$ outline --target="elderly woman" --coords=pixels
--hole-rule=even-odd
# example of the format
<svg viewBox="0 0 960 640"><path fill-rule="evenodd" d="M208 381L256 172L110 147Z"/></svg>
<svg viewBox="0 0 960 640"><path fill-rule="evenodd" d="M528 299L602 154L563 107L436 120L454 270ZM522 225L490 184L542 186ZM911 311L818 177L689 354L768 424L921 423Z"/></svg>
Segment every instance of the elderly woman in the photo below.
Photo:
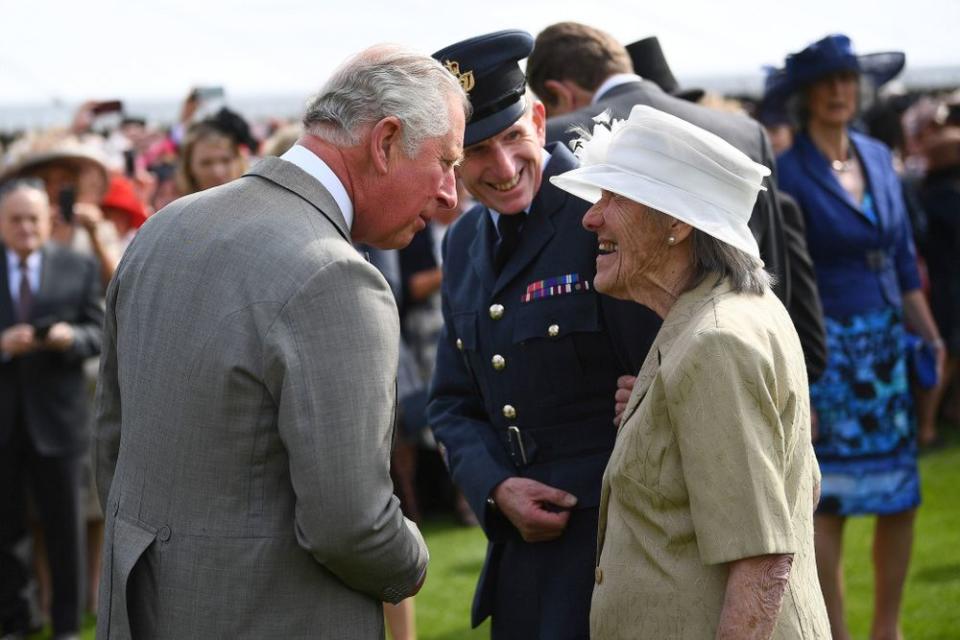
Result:
<svg viewBox="0 0 960 640"><path fill-rule="evenodd" d="M918 333L936 355L938 371L943 369L943 342L922 293L910 223L889 150L883 144L849 128L857 112L862 77L879 84L901 70L903 55L887 54L856 55L847 36L830 35L787 58L785 91L791 95L801 127L793 147L778 159L780 187L797 200L805 214L808 245L813 260L825 316L829 357L824 375L810 389L817 431L814 445L823 474L823 496L816 515L816 552L822 589L835 639L849 639L843 615L842 536L847 516L877 514L873 553L876 595L871 638L899 638L899 611L912 543L914 517L921 498L916 458L916 425L908 384L904 320Z"/></svg>
<svg viewBox="0 0 960 640"><path fill-rule="evenodd" d="M663 324L636 381L603 482L591 623L591 638L824 638L830 634L817 580L813 548L813 512L820 477L810 441L807 381L800 341L787 313L772 292L747 221L767 168L752 161L723 140L695 126L648 107L637 106L626 121L598 127L579 151L583 167L553 178L555 185L596 204L584 216L583 225L599 237L596 290L646 305L663 317Z"/></svg>

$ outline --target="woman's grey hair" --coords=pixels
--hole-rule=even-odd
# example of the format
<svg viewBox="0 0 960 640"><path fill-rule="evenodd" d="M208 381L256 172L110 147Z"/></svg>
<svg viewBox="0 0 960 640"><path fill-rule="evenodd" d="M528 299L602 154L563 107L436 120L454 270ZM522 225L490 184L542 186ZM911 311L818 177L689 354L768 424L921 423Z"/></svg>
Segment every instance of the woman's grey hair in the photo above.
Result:
<svg viewBox="0 0 960 640"><path fill-rule="evenodd" d="M457 79L436 60L394 45L378 45L356 55L335 71L317 95L309 101L303 121L306 132L338 146L354 146L360 142L364 128L390 116L396 116L402 123L401 138L404 151L410 157L414 156L424 140L446 134L451 126L448 109L450 96L458 99L468 120L470 113L470 104Z"/></svg>
<svg viewBox="0 0 960 640"><path fill-rule="evenodd" d="M715 238L699 229L692 229L692 249L695 266L693 286L698 285L711 274L718 274L718 282L725 278L729 280L732 290L739 293L763 294L765 290L773 285L774 277L765 270L762 262L743 251Z"/></svg>

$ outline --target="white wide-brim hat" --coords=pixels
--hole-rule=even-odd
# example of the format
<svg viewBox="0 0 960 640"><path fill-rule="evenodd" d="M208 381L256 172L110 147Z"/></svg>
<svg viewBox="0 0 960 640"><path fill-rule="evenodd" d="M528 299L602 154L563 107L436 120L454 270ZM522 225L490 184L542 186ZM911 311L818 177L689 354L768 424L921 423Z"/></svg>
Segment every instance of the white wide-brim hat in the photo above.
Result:
<svg viewBox="0 0 960 640"><path fill-rule="evenodd" d="M604 189L674 217L760 260L758 245L748 224L763 178L770 174L770 169L753 161L743 153L719 137L679 118L645 105L633 107L628 119L608 124L599 118L589 139L576 141L581 167L551 178L553 185L594 204L600 199Z"/></svg>

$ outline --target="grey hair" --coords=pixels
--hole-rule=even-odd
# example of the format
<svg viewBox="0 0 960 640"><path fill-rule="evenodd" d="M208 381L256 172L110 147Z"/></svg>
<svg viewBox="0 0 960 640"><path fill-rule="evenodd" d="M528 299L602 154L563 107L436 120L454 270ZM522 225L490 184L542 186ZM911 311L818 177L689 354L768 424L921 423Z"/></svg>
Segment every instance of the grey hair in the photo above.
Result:
<svg viewBox="0 0 960 640"><path fill-rule="evenodd" d="M36 191L42 194L43 200L49 203L48 195L43 180L33 177L21 177L11 179L0 184L0 206L11 195L15 192L24 189Z"/></svg>
<svg viewBox="0 0 960 640"><path fill-rule="evenodd" d="M693 286L697 286L711 274L718 275L717 282L725 278L729 280L732 290L738 293L762 294L774 284L774 277L765 270L762 261L694 227L692 231L692 249L695 266Z"/></svg>
<svg viewBox="0 0 960 640"><path fill-rule="evenodd" d="M338 146L354 146L358 144L365 128L389 116L397 117L402 123L401 138L404 151L412 158L424 140L446 134L451 126L448 107L450 97L458 99L468 120L471 110L470 103L456 78L434 59L394 45L379 45L359 53L339 67L328 80L317 95L309 101L303 121L306 132Z"/></svg>

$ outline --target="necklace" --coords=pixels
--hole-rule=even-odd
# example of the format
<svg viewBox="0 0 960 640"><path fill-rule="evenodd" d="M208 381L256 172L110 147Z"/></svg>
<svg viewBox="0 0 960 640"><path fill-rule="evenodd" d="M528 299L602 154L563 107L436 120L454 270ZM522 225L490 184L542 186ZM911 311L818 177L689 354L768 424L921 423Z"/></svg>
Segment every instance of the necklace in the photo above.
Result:
<svg viewBox="0 0 960 640"><path fill-rule="evenodd" d="M853 163L850 159L848 159L843 161L839 160L835 160L831 161L831 168L836 172L841 173L847 171L851 168Z"/></svg>

